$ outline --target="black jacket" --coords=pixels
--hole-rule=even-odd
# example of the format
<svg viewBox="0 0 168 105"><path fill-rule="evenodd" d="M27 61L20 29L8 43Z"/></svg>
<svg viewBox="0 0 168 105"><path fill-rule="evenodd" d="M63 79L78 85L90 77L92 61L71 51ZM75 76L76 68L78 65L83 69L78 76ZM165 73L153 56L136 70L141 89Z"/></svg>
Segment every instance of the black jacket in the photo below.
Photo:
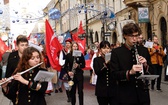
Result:
<svg viewBox="0 0 168 105"><path fill-rule="evenodd" d="M112 77L111 72L110 63L106 64L107 68L103 68L104 66L105 61L104 58L100 57L96 57L93 62L93 67L97 76L98 76L97 79L96 87L95 91L95 95L101 97L111 97L116 95L116 82Z"/></svg>
<svg viewBox="0 0 168 105"><path fill-rule="evenodd" d="M34 78L39 71L40 70L47 71L47 70L40 68L35 68L33 71L28 73L28 77L24 77L23 75L24 78L32 82L32 85L31 86L25 85L19 82L14 80L9 84L8 85L8 91L7 93L3 91L4 95L9 99L12 100L13 104L16 105L46 105L45 96L44 97L48 84L48 82L41 82L41 86L40 90L36 91L35 88L36 90L37 83L40 81L34 81ZM18 91L18 104L15 104L17 95L16 94Z"/></svg>
<svg viewBox="0 0 168 105"><path fill-rule="evenodd" d="M118 83L118 90L117 97L119 102L122 103L147 103L145 102L149 103L150 101L149 90L144 88L145 86L145 84L143 80L136 78L140 75L139 74L138 72L137 75L130 75L132 76L127 75L126 75L128 70L131 70L133 65L133 64L137 64L137 60L136 62L134 51L130 50L126 45L124 45L120 47L115 49L112 51L111 62L112 74L115 79ZM139 55L145 57L149 66L151 65L149 52L148 52L147 48L137 46L138 53ZM144 73L148 73L145 71L147 71L145 67L144 68ZM130 78L128 80L127 76Z"/></svg>
<svg viewBox="0 0 168 105"><path fill-rule="evenodd" d="M19 54L18 56L18 51L13 51L15 52L12 52L9 54L7 66L6 71L5 77L7 77L7 78L11 76L15 70L17 66L20 59Z"/></svg>
<svg viewBox="0 0 168 105"><path fill-rule="evenodd" d="M79 65L75 70L74 78L78 78L76 79L78 80L82 78L83 72L82 68L86 67L85 66L85 60L83 55L82 53L80 57L75 57L76 63L80 64ZM74 58L72 55L72 53L68 53L66 56L65 67L66 72L72 71L72 69Z"/></svg>

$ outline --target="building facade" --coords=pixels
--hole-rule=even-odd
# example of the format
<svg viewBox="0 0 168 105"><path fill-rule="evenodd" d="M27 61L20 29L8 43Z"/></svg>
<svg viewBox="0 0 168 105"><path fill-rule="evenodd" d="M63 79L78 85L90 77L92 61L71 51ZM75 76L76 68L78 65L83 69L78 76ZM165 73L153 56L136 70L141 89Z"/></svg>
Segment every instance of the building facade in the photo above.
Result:
<svg viewBox="0 0 168 105"><path fill-rule="evenodd" d="M55 0L56 5L54 6L57 8L61 11L62 15L62 17L58 20L56 20L56 30L59 34L63 34L69 31L72 33L76 32L78 27L80 23L81 20L86 33L85 35L88 40L88 44L90 44L96 41L100 42L100 41L104 40L108 40L111 43L116 43L118 40L121 44L123 41L122 33L121 32L122 28L118 28L116 25L122 21L131 20L135 21L134 22L139 24L142 30L144 38L147 40L148 39L152 39L152 35L156 34L159 38L159 41L161 45L165 46L167 42L168 37L167 33L168 7L168 0L72 0ZM106 20L104 25L102 21L102 20L95 16L93 12L89 12L85 13L83 11L79 11L79 8L75 8L79 5L84 4L84 6L87 6L92 3L97 10L102 10L101 4L105 6L103 7L112 7L116 17L115 20ZM138 17L139 17L138 10L139 7L143 7L148 8L149 12L149 21L147 22L139 22ZM113 31L109 29L109 25L112 21L116 27ZM110 36L105 36L105 38L102 34L102 31L111 33L110 34Z"/></svg>

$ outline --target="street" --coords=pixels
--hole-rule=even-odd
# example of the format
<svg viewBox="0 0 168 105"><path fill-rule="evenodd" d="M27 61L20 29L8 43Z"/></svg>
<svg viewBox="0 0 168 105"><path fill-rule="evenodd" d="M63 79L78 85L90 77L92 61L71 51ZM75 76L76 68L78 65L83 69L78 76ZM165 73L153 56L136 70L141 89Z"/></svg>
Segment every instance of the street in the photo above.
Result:
<svg viewBox="0 0 168 105"><path fill-rule="evenodd" d="M168 105L167 101L168 97L168 82L162 81L162 83L161 87L163 92L159 92L155 90L153 91L150 90L151 101L151 105ZM98 105L96 98L96 96L94 94L94 86L90 85L89 82L89 71L85 71L84 75L85 75L84 92L84 104L87 105ZM65 90L63 90L63 93L55 93L53 92L50 97L50 95L46 95L46 97L47 105L69 105L71 104L67 102L66 93L65 95ZM10 105L10 104L9 100L4 97L1 91L0 92L0 105ZM77 104L75 105L79 105L78 102L78 95L76 95L77 97Z"/></svg>

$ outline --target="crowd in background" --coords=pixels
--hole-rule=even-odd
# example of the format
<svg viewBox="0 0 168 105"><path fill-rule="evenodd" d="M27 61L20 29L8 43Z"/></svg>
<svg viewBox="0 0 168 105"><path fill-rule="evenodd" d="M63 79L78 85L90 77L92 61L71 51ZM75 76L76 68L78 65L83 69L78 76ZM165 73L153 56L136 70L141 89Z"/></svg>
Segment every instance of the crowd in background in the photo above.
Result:
<svg viewBox="0 0 168 105"><path fill-rule="evenodd" d="M26 37L22 35L18 35L16 43L18 50L14 51L6 51L3 55L1 63L1 81L5 81L9 77L13 76L14 80L8 82L2 85L4 95L12 101L14 105L27 105L31 102L31 105L46 105L45 98L44 100L45 95L51 95L52 92L56 93L65 91L67 98L67 102L71 102L72 105L76 105L76 90L78 90L79 105L84 105L84 97L83 88L84 78L83 74L84 70L81 70L86 66L85 58L86 54L91 61L90 66L90 83L92 84L92 80L93 76L96 76L95 90L95 94L99 105L150 105L149 89L154 90L156 89L157 91L162 92L161 85L162 71L164 66L164 79L168 81L167 64L168 60L167 56L168 50L167 46L164 48L159 44L157 35L153 35L151 42L153 42L153 46L150 48L144 48L145 41L143 37L142 33L138 25L133 23L129 23L123 27L123 34L125 41L124 43L117 42L111 45L108 41L96 42L86 47L85 53L81 53L81 56L73 56L73 50L79 50L79 46L78 43L74 42L70 39L65 40L65 44L59 54L59 65L61 65L61 71L58 71L52 68L46 53L45 45L43 45L43 51L39 52L36 48L28 47L28 41ZM38 81L34 81L33 79L39 70L49 71L55 73L54 77L51 82L45 83L47 82L41 83ZM158 78L151 81L144 81L136 78L142 74L152 74L159 75ZM17 73L43 61L44 62L41 66L29 72L22 76ZM106 61L105 57L107 53L111 53L111 60ZM24 96L22 95L26 95L24 101L19 99ZM137 51L139 56L136 59ZM72 79L73 84L69 83ZM155 88L155 82L157 79L156 86ZM142 65L138 65L137 62L141 64ZM136 43L136 48L134 46Z"/></svg>

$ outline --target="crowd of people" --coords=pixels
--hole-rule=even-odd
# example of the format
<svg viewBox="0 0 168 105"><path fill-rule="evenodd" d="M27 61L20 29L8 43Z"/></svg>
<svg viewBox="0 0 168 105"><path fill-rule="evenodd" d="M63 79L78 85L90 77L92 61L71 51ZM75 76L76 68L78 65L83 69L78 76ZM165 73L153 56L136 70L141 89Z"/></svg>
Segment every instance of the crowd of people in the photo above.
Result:
<svg viewBox="0 0 168 105"><path fill-rule="evenodd" d="M161 92L161 80L162 68L164 63L163 59L166 55L162 46L159 43L158 38L155 34L152 39L153 44L153 48L148 48L144 47L143 35L140 28L137 24L133 23L127 23L123 28L123 37L125 41L124 43L116 42L115 44L111 44L107 41L96 42L87 48L85 54L81 53L80 52L80 56L75 56L74 52L79 50L79 46L77 42L73 42L70 38L65 41L65 45L59 54L59 63L61 66L61 71L54 70L51 66L45 50L45 46L43 46L43 51L41 52L37 49L33 47L29 47L27 37L23 35L19 35L16 40L17 50L6 54L5 61L3 61L4 66L2 76L3 77L0 82L4 82L7 78L12 77L13 79L1 85L4 96L5 96L12 101L13 105L46 105L45 96L46 94L51 95L50 93L53 92L57 93L60 92L62 93L64 88L66 92L67 98L67 102L71 102L72 105L76 105L76 90L78 90L79 105L84 105L84 80L83 69L86 65L84 56L88 54L91 61L90 67L91 67L90 73L91 79L93 75L97 75L97 81L95 85L95 94L99 105L150 105L150 100L149 89L154 90L155 88L155 80L157 80L156 90ZM55 73L54 77L51 82L51 84L48 82L35 81L34 79L37 74L40 70L53 72ZM139 76L144 75L159 75L159 77L155 79L150 82L149 80L138 79ZM20 73L42 62L45 62L37 67L22 75ZM107 60L107 54L110 54L111 58Z"/></svg>

